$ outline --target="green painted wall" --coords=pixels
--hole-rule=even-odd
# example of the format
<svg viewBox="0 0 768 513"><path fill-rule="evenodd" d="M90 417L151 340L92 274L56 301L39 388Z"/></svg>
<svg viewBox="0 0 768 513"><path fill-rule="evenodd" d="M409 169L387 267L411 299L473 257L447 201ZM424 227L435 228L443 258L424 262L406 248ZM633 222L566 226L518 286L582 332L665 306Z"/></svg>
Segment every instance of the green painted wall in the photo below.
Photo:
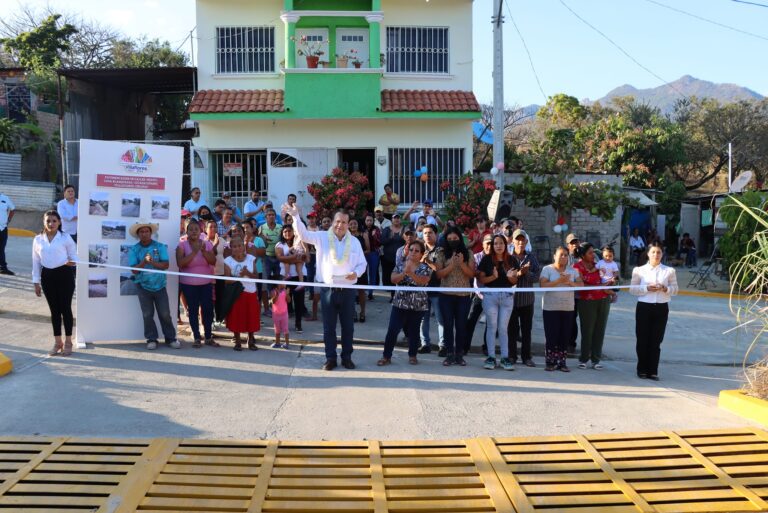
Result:
<svg viewBox="0 0 768 513"><path fill-rule="evenodd" d="M336 10L359 11L368 11L372 10L372 0L293 0L294 10Z"/></svg>
<svg viewBox="0 0 768 513"><path fill-rule="evenodd" d="M336 65L336 46L337 42L336 35L337 28L368 28L369 24L364 18L346 17L302 17L296 25L297 28L327 28L329 36L328 47L328 55L321 56L321 60L330 62L334 68ZM295 65L288 67L295 67Z"/></svg>
<svg viewBox="0 0 768 513"><path fill-rule="evenodd" d="M380 73L357 73L352 72L341 74L301 73L285 75L285 91L286 105L296 117L308 119L314 118L327 119L371 117L375 116L380 105Z"/></svg>
<svg viewBox="0 0 768 513"><path fill-rule="evenodd" d="M308 116L311 119L415 119L475 120L480 118L480 112L404 112L388 113L377 111L371 115L358 115L340 116L333 112L332 115L326 117L314 116ZM261 113L194 113L190 114L190 119L195 120L228 120L251 119L262 120L285 119L305 119L305 116L298 116L293 112L276 113L266 112Z"/></svg>

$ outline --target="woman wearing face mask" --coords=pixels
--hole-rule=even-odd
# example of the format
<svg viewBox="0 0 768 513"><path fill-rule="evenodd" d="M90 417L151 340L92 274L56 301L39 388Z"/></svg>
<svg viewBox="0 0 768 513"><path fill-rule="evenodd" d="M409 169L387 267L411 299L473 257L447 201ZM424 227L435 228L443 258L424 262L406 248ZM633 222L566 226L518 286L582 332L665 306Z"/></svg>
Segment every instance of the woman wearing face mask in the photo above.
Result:
<svg viewBox="0 0 768 513"><path fill-rule="evenodd" d="M444 292L437 298L443 321L445 346L447 350L447 356L443 363L444 366L459 365L465 367L466 363L463 357L463 347L466 336L467 319L470 303L470 290L466 292ZM454 226L447 230L442 252L438 252L437 263L439 268L437 272L441 287L462 288L469 288L475 273L475 262L464 244L460 230Z"/></svg>
<svg viewBox="0 0 768 513"><path fill-rule="evenodd" d="M200 226L201 231L202 235L206 233L207 225L208 221L215 221L212 214L211 210L205 205L200 207L198 214L198 222Z"/></svg>

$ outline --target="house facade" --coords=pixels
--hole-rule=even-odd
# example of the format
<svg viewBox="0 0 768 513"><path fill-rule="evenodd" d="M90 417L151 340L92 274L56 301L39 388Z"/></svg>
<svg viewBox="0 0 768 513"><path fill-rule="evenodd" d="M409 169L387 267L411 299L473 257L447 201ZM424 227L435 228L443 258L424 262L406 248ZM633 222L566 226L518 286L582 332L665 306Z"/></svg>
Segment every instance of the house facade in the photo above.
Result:
<svg viewBox="0 0 768 513"><path fill-rule="evenodd" d="M335 167L367 174L375 197L383 193L383 185L390 182L405 204L428 197L439 203L442 197L438 184L472 170L472 120L480 117L480 108L472 90L472 0L197 0L198 66L198 89L189 107L190 118L198 123L199 136L194 139L192 184L200 186L210 199L227 190L245 201L251 188L267 192L274 203L281 204L289 192L296 192L305 211L314 203L305 188ZM415 170L427 167L427 181L414 177ZM308 50L320 54L318 59L307 59Z"/></svg>

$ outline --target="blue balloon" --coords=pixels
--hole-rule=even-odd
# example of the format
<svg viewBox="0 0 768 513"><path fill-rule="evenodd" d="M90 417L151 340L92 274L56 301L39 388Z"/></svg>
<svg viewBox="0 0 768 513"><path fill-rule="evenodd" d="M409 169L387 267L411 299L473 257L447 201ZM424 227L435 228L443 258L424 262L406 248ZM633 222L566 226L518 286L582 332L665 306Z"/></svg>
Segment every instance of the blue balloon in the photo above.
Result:
<svg viewBox="0 0 768 513"><path fill-rule="evenodd" d="M426 174L428 173L428 169L426 165L425 165L421 167L421 174Z"/></svg>
<svg viewBox="0 0 768 513"><path fill-rule="evenodd" d="M418 177L417 178L421 176L422 172L422 171L418 169L414 171L414 177Z"/></svg>

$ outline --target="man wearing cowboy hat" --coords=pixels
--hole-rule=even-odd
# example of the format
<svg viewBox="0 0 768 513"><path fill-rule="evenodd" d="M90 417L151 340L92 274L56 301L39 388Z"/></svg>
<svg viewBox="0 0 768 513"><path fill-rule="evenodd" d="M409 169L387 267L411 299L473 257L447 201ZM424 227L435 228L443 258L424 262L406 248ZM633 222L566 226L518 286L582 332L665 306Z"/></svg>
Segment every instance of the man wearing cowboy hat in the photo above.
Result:
<svg viewBox="0 0 768 513"><path fill-rule="evenodd" d="M170 314L170 309L166 286L166 277L164 273L143 272L142 269L168 270L169 260L167 245L152 239L159 229L159 224L140 221L130 227L129 232L132 237L136 238L140 241L130 248L128 265L133 268L133 279L137 286L138 297L143 317L144 333L148 350L153 350L157 348L158 340L158 333L154 318L156 309L166 344L175 349L182 347L176 337L176 330Z"/></svg>

